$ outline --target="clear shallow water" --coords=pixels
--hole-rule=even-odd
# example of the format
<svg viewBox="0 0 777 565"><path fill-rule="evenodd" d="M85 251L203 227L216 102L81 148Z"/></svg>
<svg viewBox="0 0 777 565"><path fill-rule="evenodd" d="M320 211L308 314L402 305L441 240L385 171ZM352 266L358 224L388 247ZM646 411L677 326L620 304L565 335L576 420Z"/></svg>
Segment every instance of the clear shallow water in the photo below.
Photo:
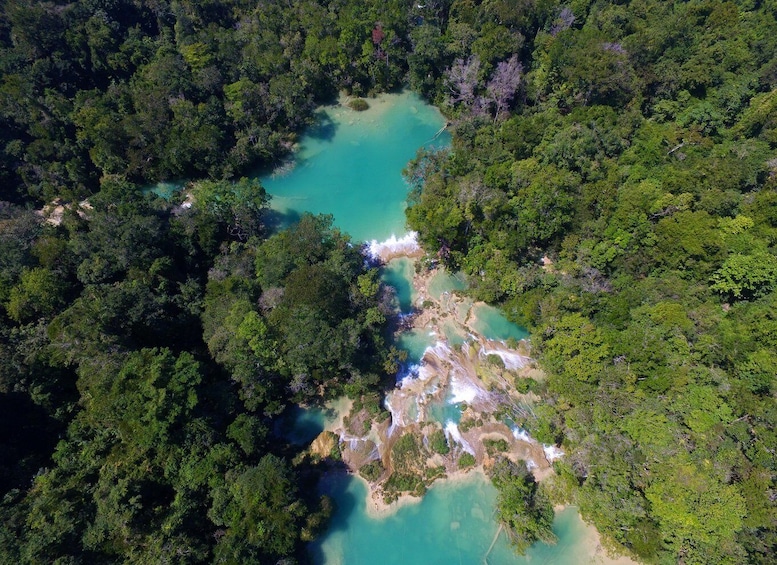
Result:
<svg viewBox="0 0 777 565"><path fill-rule="evenodd" d="M445 122L437 109L424 103L414 93L385 95L377 100L367 100L372 108L362 113L338 106L319 110L320 123L301 138L293 170L282 176L265 175L260 177L263 185L272 196L271 206L283 216L283 223L293 222L303 211L332 214L336 226L349 233L355 241L385 240L392 236L406 233L405 210L408 187L401 175L402 170L422 146L448 146L451 137L445 132L433 139Z"/></svg>
<svg viewBox="0 0 777 565"><path fill-rule="evenodd" d="M488 339L495 340L506 340L512 338L516 340L524 339L528 337L528 332L523 328L511 322L496 308L484 304L480 304L473 307L474 320L472 324L473 329Z"/></svg>
<svg viewBox="0 0 777 565"><path fill-rule="evenodd" d="M419 364L426 349L436 343L435 336L424 330L411 330L400 335L397 340L397 346L401 349L407 351L408 355L407 362L411 364Z"/></svg>
<svg viewBox="0 0 777 565"><path fill-rule="evenodd" d="M463 274L459 273L453 274L441 270L429 281L428 288L429 295L440 301L444 293L448 293L456 291L461 291L467 289L467 284Z"/></svg>
<svg viewBox="0 0 777 565"><path fill-rule="evenodd" d="M388 262L382 270L381 281L395 289L401 313L409 313L412 311L413 291L412 283L414 272L414 265L412 260L408 258L397 258Z"/></svg>
<svg viewBox="0 0 777 565"><path fill-rule="evenodd" d="M431 402L428 408L431 419L439 423L444 427L447 423L452 422L458 425L461 422L463 403L453 403L447 398L443 401L439 401Z"/></svg>
<svg viewBox="0 0 777 565"><path fill-rule="evenodd" d="M553 528L560 541L555 545L535 544L524 557L514 555L503 533L497 536L498 525L493 516L496 492L489 482L479 474L473 474L463 481L436 483L420 502L399 508L394 514L381 519L370 518L366 512L366 487L362 481L352 477L340 476L327 477L322 489L336 500L337 506L328 534L320 541L311 546L311 556L314 563L326 565L453 565L476 565L485 563L492 565L566 565L585 563L590 556L586 554L583 543L587 532L575 509L569 508L558 514Z"/></svg>
<svg viewBox="0 0 777 565"><path fill-rule="evenodd" d="M155 184L149 185L142 188L143 192L150 192L167 200L171 200L175 192L180 191L185 185L187 181L181 180L176 181L161 181Z"/></svg>

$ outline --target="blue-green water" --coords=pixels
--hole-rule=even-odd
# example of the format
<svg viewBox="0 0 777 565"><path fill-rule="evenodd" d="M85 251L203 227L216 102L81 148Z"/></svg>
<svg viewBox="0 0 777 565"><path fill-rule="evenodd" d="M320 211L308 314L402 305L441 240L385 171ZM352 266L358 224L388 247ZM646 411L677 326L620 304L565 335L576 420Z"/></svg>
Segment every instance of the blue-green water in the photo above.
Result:
<svg viewBox="0 0 777 565"><path fill-rule="evenodd" d="M472 324L473 329L486 338L492 340L506 340L512 338L516 340L524 339L528 337L528 332L523 328L511 322L496 308L484 304L474 305L474 320Z"/></svg>
<svg viewBox="0 0 777 565"><path fill-rule="evenodd" d="M178 181L161 181L155 184L146 186L141 189L145 192L151 192L167 200L171 200L175 192L180 191L185 185L187 181L180 180Z"/></svg>
<svg viewBox="0 0 777 565"><path fill-rule="evenodd" d="M435 344L436 338L427 331L421 330L411 330L400 335L397 340L397 346L401 349L405 350L408 354L408 363L413 364L419 364L426 349Z"/></svg>
<svg viewBox="0 0 777 565"><path fill-rule="evenodd" d="M292 443L298 445L303 445L308 444L320 434L331 420L333 416L327 410L317 407L304 407L294 406L288 413L283 420L284 428L280 433Z"/></svg>
<svg viewBox="0 0 777 565"><path fill-rule="evenodd" d="M560 541L555 545L535 544L524 557L515 556L503 533L497 536L498 526L494 518L495 490L487 480L478 474L473 474L465 480L453 483L436 483L420 502L399 508L395 513L381 519L370 518L366 509L366 487L362 481L352 477L336 476L326 478L324 489L338 504L327 536L310 547L314 563L354 565L477 565L485 563L493 565L569 565L588 562L591 556L585 555L582 542L586 535L586 528L572 507L556 515L554 530Z"/></svg>
<svg viewBox="0 0 777 565"><path fill-rule="evenodd" d="M451 403L449 398L441 401L435 401L430 403L428 409L430 418L444 426L449 422L452 422L458 425L461 422L463 403Z"/></svg>
<svg viewBox="0 0 777 565"><path fill-rule="evenodd" d="M458 325L450 321L444 323L442 329L446 339L452 348L460 348L465 342L468 336L464 333L462 331Z"/></svg>
<svg viewBox="0 0 777 565"><path fill-rule="evenodd" d="M448 292L461 291L467 289L467 283L462 273L452 274L440 269L429 282L428 287L429 295L440 301L444 293Z"/></svg>
<svg viewBox="0 0 777 565"><path fill-rule="evenodd" d="M399 308L401 313L408 313L412 311L413 288L412 284L414 269L414 265L411 259L407 258L397 258L388 262L382 270L381 278L384 283L394 288L398 302Z"/></svg>
<svg viewBox="0 0 777 565"><path fill-rule="evenodd" d="M447 131L433 139L444 123L444 119L437 109L425 104L413 93L391 94L369 102L372 108L362 113L340 106L320 110L319 124L302 137L295 158L295 166L287 175L261 176L262 184L272 196L271 206L292 222L302 211L333 214L336 226L351 234L355 241L385 240L394 235L400 236L406 232L405 211L408 186L400 173L421 146L445 146L451 141Z"/></svg>

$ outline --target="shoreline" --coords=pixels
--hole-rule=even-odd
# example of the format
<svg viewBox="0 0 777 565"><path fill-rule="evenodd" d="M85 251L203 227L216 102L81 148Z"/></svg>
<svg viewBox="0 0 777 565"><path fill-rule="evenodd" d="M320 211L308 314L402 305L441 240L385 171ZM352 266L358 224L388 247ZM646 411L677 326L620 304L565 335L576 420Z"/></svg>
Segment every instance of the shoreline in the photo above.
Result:
<svg viewBox="0 0 777 565"><path fill-rule="evenodd" d="M424 496L418 497L407 494L401 495L395 502L385 503L380 495L381 491L374 489L372 484L357 473L347 473L365 484L367 491L365 502L366 513L369 518L379 520L387 518L395 514L404 507L422 503ZM428 489L445 484L457 485L472 480L476 475L480 475L484 480L490 481L481 465L456 471L448 475L434 480Z"/></svg>
<svg viewBox="0 0 777 565"><path fill-rule="evenodd" d="M571 507L575 509L584 529L583 537L580 542L580 548L585 550L586 555L590 555L588 563L592 565L639 565L639 563L627 555L610 555L610 551L602 543L602 535L594 525L584 520L577 507Z"/></svg>
<svg viewBox="0 0 777 565"><path fill-rule="evenodd" d="M337 473L342 478L353 477L362 482L366 491L363 501L364 514L368 519L378 521L393 517L403 508L420 504L431 489L439 487L452 488L479 479L492 484L483 466L489 459L482 453L478 454L479 465L460 470L447 464L448 474L432 481L422 497L404 493L391 503L384 502L380 480L371 482L363 477L353 468ZM466 316L459 321L455 309L453 313L445 310L458 301L453 293L438 297L431 292L430 284L441 269L436 268L427 272L414 274L411 281L414 305L423 302L426 307L413 318L412 325L415 329L430 331L444 339L444 324L446 320L455 321L471 331L476 331L470 326L473 303L466 304ZM571 507L576 513L574 550L580 557L579 563L595 565L637 565L636 561L627 556L611 556L602 541L602 536L594 526L584 521L577 508ZM485 353L499 356L504 363L505 367L522 375L531 369L531 359L527 350L522 347L519 352L502 342L496 342L483 337L481 345L489 343ZM536 451L543 448L528 442L516 448L512 437L506 438L505 433L499 430L499 436L509 439L512 447L519 450L511 455L535 462L533 472L539 481L548 473L553 474L548 460L542 466L535 463L541 458L547 460L547 454ZM392 258L405 258L413 261L423 254L419 247L410 254L399 246L387 245L378 256L385 266ZM476 445L497 432L493 430L482 429L478 441L471 437L465 438ZM439 372L446 364L445 359L433 359L432 364ZM554 506L555 517L570 506ZM328 429L335 432L336 426L329 425ZM473 354L479 359L482 351ZM494 540L498 538L501 531L497 531ZM507 358L508 353L515 356Z"/></svg>
<svg viewBox="0 0 777 565"><path fill-rule="evenodd" d="M580 538L575 544L580 556L580 563L586 565L640 565L640 563L627 555L611 555L607 548L602 543L602 537L595 526L584 520L578 508L573 505L554 505L554 519L562 512L569 510L575 510L581 531ZM331 477L351 477L362 482L366 489L366 494L364 500L366 516L371 520L380 521L390 518L398 513L403 508L419 504L423 501L423 496L419 497L408 495L401 496L395 501L388 504L384 502L380 496L380 491L373 489L372 484L357 473L336 471ZM480 478L484 480L490 484L490 480L481 465L463 470L458 470L443 478L436 479L429 488L444 487L455 487ZM495 539L500 535L502 531L497 531ZM523 557L516 554L516 558Z"/></svg>

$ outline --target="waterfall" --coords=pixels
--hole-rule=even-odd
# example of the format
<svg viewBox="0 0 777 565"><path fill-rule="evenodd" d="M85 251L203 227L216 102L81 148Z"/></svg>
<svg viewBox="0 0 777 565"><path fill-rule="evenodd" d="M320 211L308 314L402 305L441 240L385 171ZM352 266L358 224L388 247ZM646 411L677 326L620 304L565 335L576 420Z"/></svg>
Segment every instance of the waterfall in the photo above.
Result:
<svg viewBox="0 0 777 565"><path fill-rule="evenodd" d="M506 369L511 370L515 370L523 368L528 363L529 359L526 357L516 352L496 349L490 349L488 350L483 347L480 352L481 357L486 357L489 355L496 355L501 358Z"/></svg>
<svg viewBox="0 0 777 565"><path fill-rule="evenodd" d="M451 440L461 445L462 449L467 452L474 456L475 455L475 451L472 447L462 436L458 427L456 423L452 421L448 421L445 425L445 431Z"/></svg>
<svg viewBox="0 0 777 565"><path fill-rule="evenodd" d="M371 240L368 246L368 252L373 258L386 260L388 257L396 255L405 255L409 256L422 251L417 240L417 232L409 232L398 239L393 233L391 237L384 241Z"/></svg>

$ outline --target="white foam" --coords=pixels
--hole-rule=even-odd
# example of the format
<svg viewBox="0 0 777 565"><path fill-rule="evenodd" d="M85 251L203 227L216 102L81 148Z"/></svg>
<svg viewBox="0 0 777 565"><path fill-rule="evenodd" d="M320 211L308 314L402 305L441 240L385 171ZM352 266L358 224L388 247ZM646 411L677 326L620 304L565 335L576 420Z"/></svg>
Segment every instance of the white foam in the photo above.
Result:
<svg viewBox="0 0 777 565"><path fill-rule="evenodd" d="M449 359L453 353L449 345L444 341L437 341L434 345L426 348L424 352L424 356L431 354L442 360Z"/></svg>
<svg viewBox="0 0 777 565"><path fill-rule="evenodd" d="M373 240L369 243L368 248L369 254L374 258L385 258L391 255L408 255L420 251L420 247L417 240L417 232L410 232L399 238L394 234L387 240L380 242Z"/></svg>
<svg viewBox="0 0 777 565"><path fill-rule="evenodd" d="M422 369L422 365L418 364L412 364L407 367L406 371L403 372L398 375L398 384L400 389L404 387L411 382L421 377L420 373Z"/></svg>
<svg viewBox="0 0 777 565"><path fill-rule="evenodd" d="M551 463L555 460L563 457L564 453L562 450L554 445L543 445L543 449L545 456L549 463Z"/></svg>
<svg viewBox="0 0 777 565"><path fill-rule="evenodd" d="M454 372L451 376L450 386L451 394L451 400L450 402L454 404L464 402L470 404L477 398L486 394L488 394L473 383L460 380Z"/></svg>
<svg viewBox="0 0 777 565"><path fill-rule="evenodd" d="M486 350L484 347L481 351L481 356L496 355L502 359L506 369L510 370L514 370L522 368L527 364L528 358L515 352L500 350Z"/></svg>
<svg viewBox="0 0 777 565"><path fill-rule="evenodd" d="M516 426L512 428L512 433L515 438L519 440L524 441L528 443L537 443L526 431L521 428Z"/></svg>
<svg viewBox="0 0 777 565"><path fill-rule="evenodd" d="M390 437L397 428L404 426L404 424L401 412L392 406L390 400L390 396L387 396L384 402L386 409L390 412L391 416L391 423L387 432L387 437Z"/></svg>
<svg viewBox="0 0 777 565"><path fill-rule="evenodd" d="M475 451L467 441L463 439L456 423L452 421L448 421L445 426L445 433L449 436L451 440L461 445L462 449L472 455L475 455Z"/></svg>

